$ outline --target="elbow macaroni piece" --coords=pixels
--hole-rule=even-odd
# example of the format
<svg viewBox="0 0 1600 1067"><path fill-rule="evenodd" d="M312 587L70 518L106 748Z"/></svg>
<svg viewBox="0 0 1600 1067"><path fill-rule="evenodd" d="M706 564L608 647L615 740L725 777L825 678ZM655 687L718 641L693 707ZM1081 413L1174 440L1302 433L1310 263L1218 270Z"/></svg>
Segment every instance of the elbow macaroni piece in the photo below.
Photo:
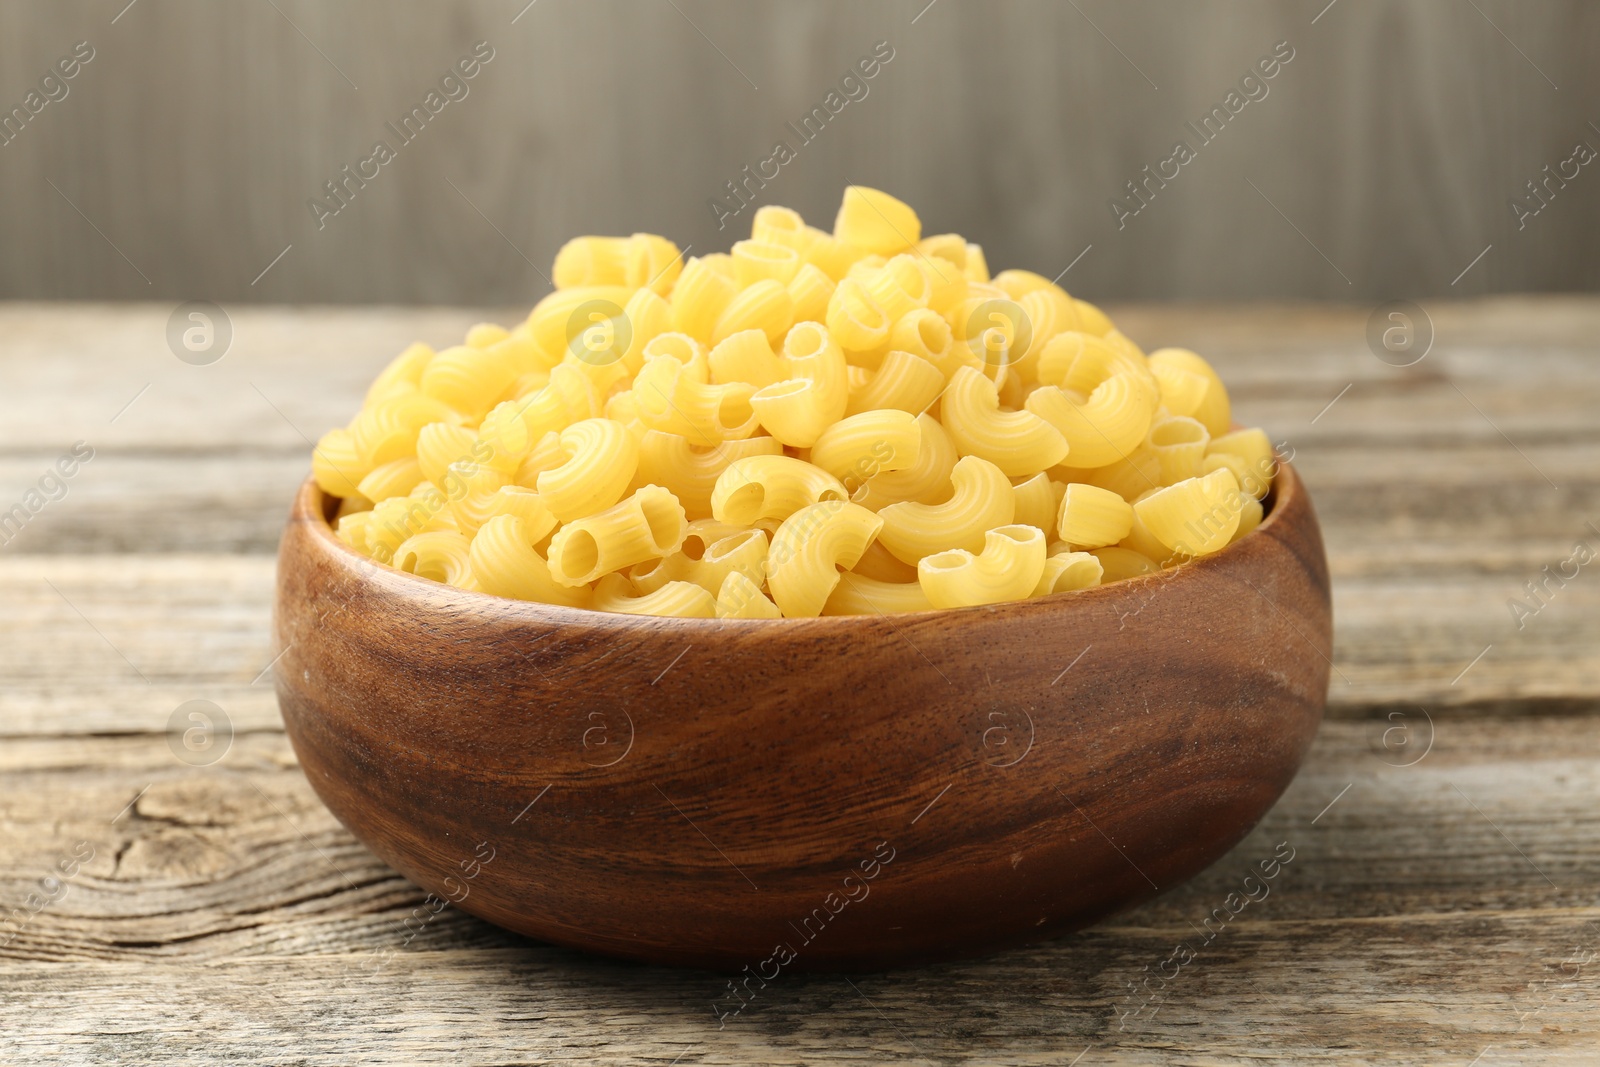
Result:
<svg viewBox="0 0 1600 1067"><path fill-rule="evenodd" d="M761 520L785 520L800 509L823 501L844 502L849 496L843 484L826 470L798 459L782 455L768 455L739 459L729 465L718 478L711 495L711 514L719 522L750 526Z"/></svg>
<svg viewBox="0 0 1600 1067"><path fill-rule="evenodd" d="M1044 533L1031 525L1002 525L986 532L982 552L976 555L964 549L949 550L925 557L918 564L919 582L930 603L937 608L954 608L990 604L1030 597L1040 584L1046 562L1046 542Z"/></svg>
<svg viewBox="0 0 1600 1067"><path fill-rule="evenodd" d="M885 548L903 562L914 565L926 556L946 550L963 549L970 552L983 547L987 530L1011 524L1015 514L1015 495L1009 481L999 467L979 457L967 455L955 464L950 476L953 492L945 503L931 505L907 501L883 507L879 513L884 523L880 538Z"/></svg>
<svg viewBox="0 0 1600 1067"><path fill-rule="evenodd" d="M1068 445L1061 433L1033 411L1000 411L998 392L992 383L974 368L964 366L954 375L941 400L941 419L961 454L986 459L1009 476L1028 475L1061 463L1068 456Z"/></svg>
<svg viewBox="0 0 1600 1067"><path fill-rule="evenodd" d="M749 236L728 250L689 258L670 239L650 234L577 237L560 248L550 272L556 286L515 326L476 322L456 346L409 345L378 372L353 419L318 440L310 464L341 543L371 560L467 590L578 609L722 619L888 614L1050 595L1153 573L1245 538L1264 521L1278 458L1262 430L1234 428L1228 393L1209 362L1185 348L1144 352L1099 309L1030 270L990 271L983 248L954 233L925 236L912 208L881 191L850 186L829 233L782 206L755 209Z"/></svg>
<svg viewBox="0 0 1600 1067"><path fill-rule="evenodd" d="M829 501L802 508L783 522L773 539L768 558L768 585L774 601L785 617L817 617L840 579L840 571L854 567L885 522L867 509L847 502Z"/></svg>
<svg viewBox="0 0 1600 1067"><path fill-rule="evenodd" d="M681 506L668 490L649 484L611 508L563 525L551 539L549 560L552 578L566 586L579 586L648 559L666 556L678 549L686 533L687 521Z"/></svg>

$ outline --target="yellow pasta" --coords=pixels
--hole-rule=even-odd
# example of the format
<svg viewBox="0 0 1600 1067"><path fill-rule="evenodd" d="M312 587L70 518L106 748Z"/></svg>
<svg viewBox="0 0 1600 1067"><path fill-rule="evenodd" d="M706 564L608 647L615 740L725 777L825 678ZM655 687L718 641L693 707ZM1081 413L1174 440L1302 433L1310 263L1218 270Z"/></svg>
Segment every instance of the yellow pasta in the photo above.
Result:
<svg viewBox="0 0 1600 1067"><path fill-rule="evenodd" d="M900 582L883 581L868 577L856 572L843 572L838 584L825 603L821 613L825 615L876 615L931 610L933 606L913 572L912 580Z"/></svg>
<svg viewBox="0 0 1600 1067"><path fill-rule="evenodd" d="M941 502L949 495L951 473L960 457L952 440L941 424L930 415L922 414L917 419L919 430L919 447L916 461L908 468L898 471L882 473L870 478L852 494L852 501L877 511L888 505L905 501L932 504Z"/></svg>
<svg viewBox="0 0 1600 1067"><path fill-rule="evenodd" d="M892 319L876 301L859 278L849 277L840 282L829 300L825 320L830 335L845 352L862 365L872 367L887 349Z"/></svg>
<svg viewBox="0 0 1600 1067"><path fill-rule="evenodd" d="M1094 587L1102 582L1104 570L1101 561L1087 552L1067 552L1052 554L1046 558L1039 582L1032 595L1039 596Z"/></svg>
<svg viewBox="0 0 1600 1067"><path fill-rule="evenodd" d="M710 448L688 437L651 430L641 438L638 470L634 485L656 484L668 489L680 502L690 520L708 518L712 516L711 499L716 483L728 466L740 459L755 456L782 455L782 445L769 435L724 442Z"/></svg>
<svg viewBox="0 0 1600 1067"><path fill-rule="evenodd" d="M455 531L429 531L416 534L405 540L395 552L393 565L399 570L463 589L474 590L479 588L469 560L469 540L460 533Z"/></svg>
<svg viewBox="0 0 1600 1067"><path fill-rule="evenodd" d="M924 413L939 396L946 384L945 376L933 363L922 357L906 351L891 350L884 357L876 372L854 367L864 375L862 386L851 389L846 411L847 416L882 409L898 409L914 416Z"/></svg>
<svg viewBox="0 0 1600 1067"><path fill-rule="evenodd" d="M1133 509L1125 499L1110 490L1086 483L1069 483L1061 499L1057 515L1056 532L1063 542L1076 549L1089 549L1114 545L1129 535L1133 520Z"/></svg>
<svg viewBox="0 0 1600 1067"><path fill-rule="evenodd" d="M1243 472L1235 471L1242 489L1259 499L1264 497L1276 472L1276 453L1265 432L1259 429L1246 429L1212 437L1208 445L1207 456L1234 456L1242 462Z"/></svg>
<svg viewBox="0 0 1600 1067"><path fill-rule="evenodd" d="M921 428L916 415L896 409L884 409L848 416L825 429L812 446L809 463L826 471L853 489L880 473L905 470L915 464L920 448Z"/></svg>
<svg viewBox="0 0 1600 1067"><path fill-rule="evenodd" d="M840 571L852 568L884 525L883 519L862 507L847 502L827 501L802 508L784 521L773 538L768 558L768 586L774 602L787 618L818 616L840 578Z"/></svg>
<svg viewBox="0 0 1600 1067"><path fill-rule="evenodd" d="M717 606L715 597L700 586L690 582L676 581L667 583L652 593L640 596L634 594L631 585L620 574L608 574L601 578L595 585L592 607L596 610L616 613L687 618L716 618Z"/></svg>
<svg viewBox="0 0 1600 1067"><path fill-rule="evenodd" d="M731 572L725 579L716 599L716 617L722 619L747 619L751 618L768 619L781 618L782 614L775 604L763 593L759 585L741 572Z"/></svg>
<svg viewBox="0 0 1600 1067"><path fill-rule="evenodd" d="M488 520L471 540L469 559L478 583L485 591L497 596L580 608L590 606L593 594L587 585L569 586L558 582L552 577L546 559L533 547L542 538L520 517L513 514L502 514Z"/></svg>
<svg viewBox="0 0 1600 1067"><path fill-rule="evenodd" d="M884 522L880 538L885 548L901 561L912 564L933 553L957 548L972 551L981 550L987 530L1011 524L1015 513L1015 496L1010 483L1001 469L980 457L966 456L955 464L950 476L953 491L948 500L932 505L908 501L889 505L878 511Z"/></svg>
<svg viewBox="0 0 1600 1067"><path fill-rule="evenodd" d="M709 353L708 360L711 381L716 384L745 383L759 389L776 383L785 377L785 370L764 332L758 329L749 329L734 333L719 342Z"/></svg>
<svg viewBox="0 0 1600 1067"><path fill-rule="evenodd" d="M963 456L978 456L998 466L1005 474L1014 476L1027 475L1061 463L1068 455L1068 445L1060 433L1040 416L1030 411L1000 411L998 393L992 383L979 372L964 366L954 375L941 400L941 420Z"/></svg>
<svg viewBox="0 0 1600 1067"><path fill-rule="evenodd" d="M737 287L734 281L720 272L715 265L703 257L693 257L683 268L671 297L673 329L708 343L722 314L737 294Z"/></svg>
<svg viewBox="0 0 1600 1067"><path fill-rule="evenodd" d="M812 321L824 321L829 303L836 289L836 284L826 273L814 264L808 262L802 264L792 279L787 283L786 288L791 300L793 318L795 322Z"/></svg>
<svg viewBox="0 0 1600 1067"><path fill-rule="evenodd" d="M1186 348L1144 352L1099 309L1039 274L1014 268L992 275L982 246L953 233L926 236L911 207L876 189L847 187L830 233L775 204L754 210L748 239L690 259L662 235L580 236L560 247L550 273L556 286L515 326L476 322L457 345L413 344L387 362L347 425L325 432L312 452L312 474L341 544L373 561L466 590L577 609L721 619L893 614L1052 595L1145 575L1224 548L1264 522L1278 460L1263 431L1233 428L1230 398L1211 364Z"/></svg>
<svg viewBox="0 0 1600 1067"><path fill-rule="evenodd" d="M1189 411L1181 411L1168 405L1174 414L1187 415L1199 421L1212 436L1227 434L1231 426L1231 405L1225 387L1209 363L1192 351L1178 348L1164 348L1149 354L1148 363L1158 378L1163 374L1173 377L1175 372L1202 379L1207 385ZM1166 388L1163 384L1163 402L1165 402Z"/></svg>
<svg viewBox="0 0 1600 1067"><path fill-rule="evenodd" d="M623 497L637 469L639 453L638 444L622 424L613 420L597 418L579 421L561 432L559 440L567 461L559 466L537 474L536 486L542 503L562 523L609 508Z"/></svg>
<svg viewBox="0 0 1600 1067"><path fill-rule="evenodd" d="M762 519L784 520L802 508L822 501L843 502L850 496L838 478L821 468L795 458L781 455L741 458L728 466L718 478L711 495L711 509L714 519L747 527Z"/></svg>
<svg viewBox="0 0 1600 1067"><path fill-rule="evenodd" d="M1014 523L1031 525L1047 533L1053 533L1056 529L1058 508L1056 494L1047 473L1041 472L1033 476L1016 481L1013 486L1014 502Z"/></svg>
<svg viewBox="0 0 1600 1067"><path fill-rule="evenodd" d="M1148 436L1148 447L1156 456L1159 466L1161 484L1171 485L1198 475L1209 439L1206 428L1193 418L1174 416L1157 420L1151 427Z"/></svg>
<svg viewBox="0 0 1600 1067"><path fill-rule="evenodd" d="M1046 536L1036 527L1018 524L1002 526L986 531L982 552L976 555L964 549L943 551L923 558L918 564L919 582L930 603L936 608L952 608L983 605L1024 598L1032 594L1040 582L1046 559Z"/></svg>
<svg viewBox="0 0 1600 1067"><path fill-rule="evenodd" d="M668 490L649 484L607 510L569 522L558 529L550 543L550 570L555 581L568 586L582 585L645 560L665 556L677 550L685 536L687 521L681 506Z"/></svg>
<svg viewBox="0 0 1600 1067"><path fill-rule="evenodd" d="M842 417L848 403L849 384L844 354L824 326L806 321L790 330L783 344L783 362L790 375L787 379L756 391L749 401L761 426L782 444L799 448L810 448L824 430Z"/></svg>
<svg viewBox="0 0 1600 1067"><path fill-rule="evenodd" d="M737 293L725 307L714 324L710 340L713 345L742 330L755 329L762 331L772 343L777 343L794 322L793 301L787 289L778 280L766 279L755 283Z"/></svg>
<svg viewBox="0 0 1600 1067"><path fill-rule="evenodd" d="M1238 527L1245 497L1232 473L1224 468L1200 477L1188 479L1154 492L1133 505L1135 515L1156 539L1173 552L1186 556L1202 556L1218 550L1227 545Z"/></svg>

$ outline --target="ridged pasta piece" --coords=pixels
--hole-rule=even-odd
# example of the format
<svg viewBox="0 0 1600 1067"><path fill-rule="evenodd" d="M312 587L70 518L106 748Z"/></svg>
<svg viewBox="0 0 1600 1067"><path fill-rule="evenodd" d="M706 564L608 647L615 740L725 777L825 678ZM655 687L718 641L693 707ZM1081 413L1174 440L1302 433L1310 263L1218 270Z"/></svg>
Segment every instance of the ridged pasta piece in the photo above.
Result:
<svg viewBox="0 0 1600 1067"><path fill-rule="evenodd" d="M784 520L802 508L822 501L845 502L850 497L843 484L826 470L796 458L782 455L759 455L734 461L719 476L711 495L711 515L719 521L747 527L762 519Z"/></svg>
<svg viewBox="0 0 1600 1067"><path fill-rule="evenodd" d="M480 442L477 434L452 422L430 422L416 434L416 460L422 468L422 478L437 485L445 480L445 473L453 462L487 462L494 458L494 449L490 442Z"/></svg>
<svg viewBox="0 0 1600 1067"><path fill-rule="evenodd" d="M682 506L667 489L648 484L610 509L572 521L558 529L550 543L550 570L555 581L568 586L585 585L605 575L653 558L666 556L678 549L685 535L687 522Z"/></svg>
<svg viewBox="0 0 1600 1067"><path fill-rule="evenodd" d="M568 456L561 444L560 433L556 431L548 431L521 461L513 477L514 484L536 490L538 476L546 471L555 469L567 462Z"/></svg>
<svg viewBox="0 0 1600 1067"><path fill-rule="evenodd" d="M959 458L955 445L942 425L929 414L921 414L916 419L919 429L919 447L915 462L904 470L881 473L871 478L852 495L852 501L875 511L892 504L909 501L925 504L939 503L948 497L951 484L950 476Z"/></svg>
<svg viewBox="0 0 1600 1067"><path fill-rule="evenodd" d="M1087 552L1069 552L1049 555L1046 559L1042 573L1033 595L1039 596L1090 588L1102 584L1103 566L1096 557Z"/></svg>
<svg viewBox="0 0 1600 1067"><path fill-rule="evenodd" d="M473 572L484 591L501 597L581 608L590 607L592 592L588 585L567 586L552 579L547 561L534 547L542 538L524 519L514 514L502 514L488 520L471 541L469 556Z"/></svg>
<svg viewBox="0 0 1600 1067"><path fill-rule="evenodd" d="M340 428L331 430L324 434L313 449L311 465L313 477L321 490L331 496L346 497L359 494L359 483L373 469L362 458L349 431Z"/></svg>
<svg viewBox="0 0 1600 1067"><path fill-rule="evenodd" d="M339 517L335 524L335 533L340 540L360 554L370 556L371 549L368 543L368 534L373 512L368 510Z"/></svg>
<svg viewBox="0 0 1600 1067"><path fill-rule="evenodd" d="M1134 515L1132 506L1122 497L1110 490L1086 483L1068 483L1060 502L1055 531L1062 540L1074 549L1088 549L1110 546L1122 541L1131 531Z"/></svg>
<svg viewBox="0 0 1600 1067"><path fill-rule="evenodd" d="M488 509L490 518L508 515L522 519L524 531L532 544L537 544L547 538L557 527L558 521L536 491L520 485L513 484L502 487L496 491Z"/></svg>
<svg viewBox="0 0 1600 1067"><path fill-rule="evenodd" d="M1102 584L1159 573L1161 568L1156 562L1131 549L1111 546L1092 550L1088 553L1100 562L1103 570Z"/></svg>
<svg viewBox="0 0 1600 1067"><path fill-rule="evenodd" d="M986 531L982 551L978 554L962 549L942 551L923 558L918 564L919 582L930 603L937 608L953 608L991 604L1028 597L1039 584L1046 560L1046 539L1042 531L1032 526L1017 524L1002 526Z"/></svg>
<svg viewBox="0 0 1600 1067"><path fill-rule="evenodd" d="M579 286L624 285L626 278L627 238L595 236L581 236L568 241L558 250L552 267L551 278L558 291Z"/></svg>
<svg viewBox="0 0 1600 1067"><path fill-rule="evenodd" d="M703 519L712 517L711 498L717 481L730 464L745 457L782 455L782 446L773 437L761 436L726 442L707 448L686 437L651 430L641 439L639 465L634 485L656 484L668 488L681 503L689 519Z"/></svg>
<svg viewBox="0 0 1600 1067"><path fill-rule="evenodd" d="M1080 324L1072 298L1054 284L1025 293L1017 302L1030 322L1031 332L1029 343L1016 360L1016 370L1024 377L1031 380L1035 378L1035 368L1043 350L1051 339L1066 331L1079 331Z"/></svg>
<svg viewBox="0 0 1600 1067"><path fill-rule="evenodd" d="M1059 289L1050 279L1031 271L1013 268L1005 270L993 276L990 283L1004 292L1012 299L1020 301L1027 294L1043 290L1053 289L1065 296L1065 292Z"/></svg>
<svg viewBox="0 0 1600 1067"><path fill-rule="evenodd" d="M963 270L966 277L971 281L981 283L986 283L991 279L984 251L978 243L967 242L967 249Z"/></svg>
<svg viewBox="0 0 1600 1067"><path fill-rule="evenodd" d="M439 400L464 416L478 418L503 397L517 377L517 370L499 353L462 345L445 349L436 354L424 370L419 387L422 394Z"/></svg>
<svg viewBox="0 0 1600 1067"><path fill-rule="evenodd" d="M708 257L693 257L685 264L672 292L671 300L674 329L708 344L724 310L735 297L738 288L732 279L722 274L715 263L709 261Z"/></svg>
<svg viewBox="0 0 1600 1067"><path fill-rule="evenodd" d="M422 427L435 421L461 422L462 416L442 401L418 392L394 396L365 407L351 423L349 428L353 442L364 463L377 467L398 459L415 456L417 437Z"/></svg>
<svg viewBox="0 0 1600 1067"><path fill-rule="evenodd" d="M1162 487L1160 462L1154 452L1142 444L1124 459L1102 467L1083 469L1085 468L1059 467L1053 475L1069 482L1083 482L1109 489L1130 502L1150 490Z"/></svg>
<svg viewBox="0 0 1600 1067"><path fill-rule="evenodd" d="M1054 534L1057 524L1057 500L1048 473L1041 472L1013 483L1013 494L1015 503L1013 523L1033 526L1048 534Z"/></svg>
<svg viewBox="0 0 1600 1067"><path fill-rule="evenodd" d="M655 338L673 329L672 305L660 294L649 288L640 288L633 293L624 308L624 318L628 325L628 339L622 354L622 364L630 375L636 375L645 362L645 347Z"/></svg>
<svg viewBox="0 0 1600 1067"><path fill-rule="evenodd" d="M625 255L624 285L631 288L649 290L662 297L672 292L683 268L682 253L674 242L662 236L645 233L635 233L628 240Z"/></svg>
<svg viewBox="0 0 1600 1067"><path fill-rule="evenodd" d="M693 369L670 356L658 356L649 360L636 378L633 390L638 418L647 428L683 435L710 445L724 440L745 438L754 434L758 425L756 409L752 405L752 398L757 392L754 386L739 381L714 386L697 380Z"/></svg>
<svg viewBox="0 0 1600 1067"><path fill-rule="evenodd" d="M1209 442L1209 436L1204 426L1193 418L1173 416L1156 420L1151 426L1148 435L1148 448L1156 455L1160 469L1160 479L1163 485L1172 485L1199 475L1201 462Z"/></svg>
<svg viewBox="0 0 1600 1067"><path fill-rule="evenodd" d="M839 283L829 300L825 321L830 336L851 359L863 366L874 367L887 349L892 320L878 304L861 280L853 277L847 277Z"/></svg>
<svg viewBox="0 0 1600 1067"><path fill-rule="evenodd" d="M833 234L838 240L872 253L890 256L914 246L921 237L921 223L915 212L908 205L884 192L862 186L847 186L835 221Z"/></svg>
<svg viewBox="0 0 1600 1067"><path fill-rule="evenodd" d="M559 440L568 461L559 466L537 474L536 487L542 502L559 521L565 522L609 508L623 497L637 470L639 455L638 444L621 423L609 419L597 418L580 421L562 431Z"/></svg>
<svg viewBox="0 0 1600 1067"><path fill-rule="evenodd" d="M745 383L759 389L776 383L785 377L785 371L764 332L758 329L749 329L734 333L719 342L709 353L708 360L711 381L716 384Z"/></svg>
<svg viewBox="0 0 1600 1067"><path fill-rule="evenodd" d="M719 591L726 576L735 571L745 574L758 584L765 580L765 562L769 541L765 532L758 529L743 529L713 520L700 520L689 524L682 546L670 556L637 564L628 570L627 577L639 593L653 592L669 581L692 581L714 594Z"/></svg>
<svg viewBox="0 0 1600 1067"><path fill-rule="evenodd" d="M509 483L509 476L493 467L468 461L450 464L439 487L445 494L459 531L470 537L494 512L493 503L499 490Z"/></svg>
<svg viewBox="0 0 1600 1067"><path fill-rule="evenodd" d="M837 239L833 234L811 227L806 227L810 240L802 252L803 258L825 272L832 279L836 281L844 278L853 264L866 254L865 250Z"/></svg>
<svg viewBox="0 0 1600 1067"><path fill-rule="evenodd" d="M889 350L875 372L867 372L865 383L858 389L852 389L846 410L848 416L881 409L895 409L919 416L938 398L946 384L946 378L939 368L923 357L902 350Z"/></svg>
<svg viewBox="0 0 1600 1067"><path fill-rule="evenodd" d="M1264 516L1264 510L1261 500L1245 492L1242 497L1240 511L1240 522L1231 540L1237 541L1260 525Z"/></svg>
<svg viewBox="0 0 1600 1067"><path fill-rule="evenodd" d="M1121 350L1105 339L1094 337L1088 333L1068 330L1058 334L1046 343L1032 369L1038 380L1086 396L1110 378L1119 375L1127 375L1152 412L1160 402L1159 386L1143 358Z"/></svg>
<svg viewBox="0 0 1600 1067"><path fill-rule="evenodd" d="M785 287L794 278L803 262L793 247L751 239L734 243L731 250L735 271L735 281L741 288L748 287L760 281L773 280Z"/></svg>
<svg viewBox="0 0 1600 1067"><path fill-rule="evenodd" d="M962 455L981 457L996 465L1007 475L1017 476L1030 474L1061 463L1068 455L1068 443L1055 428L1030 410L1004 412L999 409L998 393L991 382L973 368L965 367L955 373L941 400L941 420Z"/></svg>
<svg viewBox="0 0 1600 1067"><path fill-rule="evenodd" d="M1238 457L1242 461L1246 472L1239 477L1241 488L1259 500L1265 497L1276 474L1277 460L1275 450L1265 432L1260 429L1246 429L1211 437L1207 455L1222 454Z"/></svg>
<svg viewBox="0 0 1600 1067"><path fill-rule="evenodd" d="M794 323L793 301L784 285L777 280L767 279L753 284L739 292L729 301L714 324L710 341L715 344L742 330L759 329L767 336L770 342L777 343Z"/></svg>
<svg viewBox="0 0 1600 1067"><path fill-rule="evenodd" d="M852 490L880 473L904 470L914 465L920 450L921 428L915 415L896 409L884 409L848 416L825 429L811 448L809 462L834 476Z"/></svg>
<svg viewBox="0 0 1600 1067"><path fill-rule="evenodd" d="M624 308L633 292L625 285L583 285L558 290L547 295L536 304L525 323L530 337L540 350L549 356L552 363L557 362L566 354L572 342L592 321L580 312L587 305L598 303L606 307Z"/></svg>
<svg viewBox="0 0 1600 1067"><path fill-rule="evenodd" d="M1179 348L1163 348L1149 354L1148 363L1153 372L1174 371L1185 372L1205 379L1211 385L1194 409L1187 413L1199 421L1212 436L1222 436L1229 432L1231 425L1231 405L1225 386L1209 363L1192 351Z"/></svg>
<svg viewBox="0 0 1600 1067"><path fill-rule="evenodd" d="M802 508L783 522L773 538L768 557L768 587L777 606L786 618L818 616L840 578L840 571L853 567L883 526L882 518L850 502L829 501Z"/></svg>
<svg viewBox="0 0 1600 1067"><path fill-rule="evenodd" d="M395 394L415 390L419 384L423 372L433 357L435 351L425 343L416 342L410 345L386 365L373 381L366 392L364 403L369 405Z"/></svg>
<svg viewBox="0 0 1600 1067"><path fill-rule="evenodd" d="M953 492L946 502L931 505L907 501L889 505L878 511L885 523L879 537L884 546L898 559L913 565L930 554L950 549L982 550L986 531L1012 523L1015 512L1015 499L1010 482L1000 468L980 457L966 456L955 464L950 476Z"/></svg>
<svg viewBox="0 0 1600 1067"><path fill-rule="evenodd" d="M1156 539L1172 551L1186 556L1197 557L1217 551L1228 544L1238 527L1245 497L1231 472L1223 468L1203 476L1186 480L1156 491L1133 505L1136 516Z"/></svg>
<svg viewBox="0 0 1600 1067"><path fill-rule="evenodd" d="M847 364L843 353L826 328L816 323L799 323L789 331L783 346L783 363L790 376L787 380L757 390L750 401L761 426L782 444L800 448L810 448L825 428L842 418L848 402Z"/></svg>
<svg viewBox="0 0 1600 1067"><path fill-rule="evenodd" d="M774 619L783 617L781 611L761 590L759 586L743 573L733 572L728 574L717 595L716 606L716 617L720 619Z"/></svg>
<svg viewBox="0 0 1600 1067"><path fill-rule="evenodd" d="M879 615L932 610L933 606L915 576L909 581L897 582L882 581L867 577L857 572L848 571L841 574L839 582L824 604L821 614L826 616L849 615Z"/></svg>
<svg viewBox="0 0 1600 1067"><path fill-rule="evenodd" d="M751 240L780 245L792 249L802 253L812 244L813 238L800 214L792 209L777 205L765 205L757 209L752 218Z"/></svg>
<svg viewBox="0 0 1600 1067"><path fill-rule="evenodd" d="M1106 466L1126 458L1143 444L1150 429L1153 411L1130 375L1116 374L1101 382L1085 400L1054 385L1043 385L1028 393L1024 407L1052 426L1067 441L1069 462L1080 469Z"/></svg>
<svg viewBox="0 0 1600 1067"><path fill-rule="evenodd" d="M962 363L952 354L953 334L950 325L940 313L930 309L918 309L907 314L894 323L889 336L889 350L900 350L919 356L938 368L947 380Z"/></svg>
<svg viewBox="0 0 1600 1067"><path fill-rule="evenodd" d="M453 531L430 531L416 534L404 541L395 552L393 566L399 570L467 590L480 590L469 560L469 541L461 533Z"/></svg>
<svg viewBox="0 0 1600 1067"><path fill-rule="evenodd" d="M828 305L836 289L836 283L814 263L802 263L796 275L785 285L791 300L794 322L825 321Z"/></svg>
<svg viewBox="0 0 1600 1067"><path fill-rule="evenodd" d="M592 605L594 610L624 614L687 618L716 618L716 598L700 586L688 582L669 582L654 592L643 596L635 596L629 582L619 574L607 574L596 583Z"/></svg>
<svg viewBox="0 0 1600 1067"><path fill-rule="evenodd" d="M899 319L913 310L928 307L933 289L933 283L917 254L900 253L890 258L880 267L868 273L862 280L867 291L891 322Z"/></svg>

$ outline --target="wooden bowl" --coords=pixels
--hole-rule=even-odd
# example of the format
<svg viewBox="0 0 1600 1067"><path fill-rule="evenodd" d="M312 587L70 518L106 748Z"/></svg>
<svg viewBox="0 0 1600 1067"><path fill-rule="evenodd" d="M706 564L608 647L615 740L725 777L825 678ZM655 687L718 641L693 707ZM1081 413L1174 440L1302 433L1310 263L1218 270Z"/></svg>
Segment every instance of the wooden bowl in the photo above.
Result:
<svg viewBox="0 0 1600 1067"><path fill-rule="evenodd" d="M1262 526L1220 553L1152 577L998 606L891 616L727 621L624 616L500 599L433 583L365 560L338 541L327 522L331 504L310 481L296 499L278 559L276 684L288 732L309 780L333 813L379 856L431 893L489 921L539 939L650 962L740 970L767 980L782 969L871 970L993 951L1083 927L1191 877L1235 845L1286 788L1315 734L1327 694L1331 624L1328 574L1317 520L1297 474L1284 464Z"/></svg>

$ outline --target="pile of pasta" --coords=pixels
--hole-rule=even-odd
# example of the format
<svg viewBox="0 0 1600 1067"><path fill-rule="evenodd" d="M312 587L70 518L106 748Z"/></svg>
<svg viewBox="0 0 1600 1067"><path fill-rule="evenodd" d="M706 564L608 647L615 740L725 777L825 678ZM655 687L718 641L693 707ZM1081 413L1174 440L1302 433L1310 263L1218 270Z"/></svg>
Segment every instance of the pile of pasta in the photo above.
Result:
<svg viewBox="0 0 1600 1067"><path fill-rule="evenodd" d="M849 186L830 234L777 205L755 212L751 236L726 252L687 258L662 236L577 237L557 254L551 293L514 329L480 323L454 348L408 347L379 374L354 421L323 436L313 454L314 479L338 504L337 535L361 555L429 579L499 596L609 612L707 618L769 618L906 612L982 605L1071 591L1158 571L1220 550L1258 525L1274 472L1274 450L1260 429L1234 430L1226 388L1204 358L1181 348L1143 353L1096 307L1024 269L990 275L981 247L953 234L924 237L913 209L883 191Z"/></svg>

